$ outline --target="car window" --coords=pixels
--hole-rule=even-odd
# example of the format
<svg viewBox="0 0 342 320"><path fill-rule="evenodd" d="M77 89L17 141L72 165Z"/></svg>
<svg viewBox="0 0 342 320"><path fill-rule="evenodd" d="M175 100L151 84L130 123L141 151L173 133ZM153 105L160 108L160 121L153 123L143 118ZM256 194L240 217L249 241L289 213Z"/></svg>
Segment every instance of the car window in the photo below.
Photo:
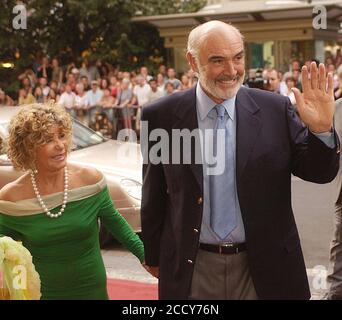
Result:
<svg viewBox="0 0 342 320"><path fill-rule="evenodd" d="M95 132L82 124L76 120L74 120L73 123L73 145L72 150L77 150L101 143L105 141L105 139Z"/></svg>

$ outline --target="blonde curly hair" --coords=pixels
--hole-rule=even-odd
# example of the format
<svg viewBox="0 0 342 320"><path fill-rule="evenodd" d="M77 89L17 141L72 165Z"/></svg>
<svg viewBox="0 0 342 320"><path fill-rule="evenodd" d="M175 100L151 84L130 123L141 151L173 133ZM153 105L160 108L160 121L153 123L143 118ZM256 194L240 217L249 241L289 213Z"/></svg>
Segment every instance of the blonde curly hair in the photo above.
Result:
<svg viewBox="0 0 342 320"><path fill-rule="evenodd" d="M72 143L72 121L70 116L65 110L65 109L53 102L45 104L39 104L37 103L24 106L22 110L20 110L18 114L11 119L9 127L9 135L7 141L7 154L15 169L23 171L35 169L36 152L37 148L45 144L50 136L51 135L49 131L52 126L57 125L61 128L62 132L66 135L68 143L68 152L70 152Z"/></svg>

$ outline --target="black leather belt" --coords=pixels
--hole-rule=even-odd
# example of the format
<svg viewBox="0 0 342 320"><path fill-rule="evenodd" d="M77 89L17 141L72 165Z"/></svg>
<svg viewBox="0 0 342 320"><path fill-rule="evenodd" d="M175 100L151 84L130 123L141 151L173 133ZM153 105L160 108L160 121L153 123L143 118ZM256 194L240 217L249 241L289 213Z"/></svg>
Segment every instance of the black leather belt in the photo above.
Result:
<svg viewBox="0 0 342 320"><path fill-rule="evenodd" d="M199 246L200 249L211 252L222 254L236 254L243 251L247 250L246 243L239 243L237 244L233 243L229 243L220 245L208 244L200 243Z"/></svg>

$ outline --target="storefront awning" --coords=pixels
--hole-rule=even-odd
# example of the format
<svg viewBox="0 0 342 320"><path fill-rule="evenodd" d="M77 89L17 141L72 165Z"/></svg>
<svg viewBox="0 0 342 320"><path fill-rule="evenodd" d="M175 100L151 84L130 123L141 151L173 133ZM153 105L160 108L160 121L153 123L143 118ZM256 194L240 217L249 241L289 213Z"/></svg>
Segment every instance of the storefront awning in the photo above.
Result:
<svg viewBox="0 0 342 320"><path fill-rule="evenodd" d="M222 0L206 6L197 12L193 13L146 16L137 16L132 19L135 22L147 22L152 24L159 28L186 27L191 27L210 20L218 20L233 23L251 22L294 19L307 18L313 16L313 8L317 6L324 6L327 10L327 15L328 21L338 22L342 22L342 0L326 0L314 1L286 0L265 0L260 1L256 0Z"/></svg>

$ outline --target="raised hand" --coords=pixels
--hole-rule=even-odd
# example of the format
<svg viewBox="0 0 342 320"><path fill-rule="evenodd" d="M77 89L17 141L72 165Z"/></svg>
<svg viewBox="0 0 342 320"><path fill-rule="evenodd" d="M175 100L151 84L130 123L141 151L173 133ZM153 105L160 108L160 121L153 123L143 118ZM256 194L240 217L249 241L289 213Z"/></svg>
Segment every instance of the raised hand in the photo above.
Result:
<svg viewBox="0 0 342 320"><path fill-rule="evenodd" d="M321 133L330 131L333 125L333 119L335 108L333 86L333 78L331 74L326 75L325 66L321 63L318 69L315 62L312 62L310 66L310 74L306 66L303 66L302 71L302 82L303 94L296 88L292 89L295 95L298 111L301 119L309 128L314 133Z"/></svg>

